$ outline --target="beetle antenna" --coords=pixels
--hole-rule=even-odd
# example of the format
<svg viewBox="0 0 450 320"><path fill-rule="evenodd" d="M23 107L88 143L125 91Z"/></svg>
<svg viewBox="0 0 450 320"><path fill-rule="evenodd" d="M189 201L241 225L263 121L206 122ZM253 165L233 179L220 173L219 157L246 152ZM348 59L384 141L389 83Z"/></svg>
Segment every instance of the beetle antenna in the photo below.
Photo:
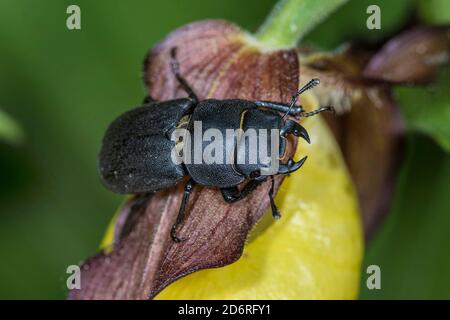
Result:
<svg viewBox="0 0 450 320"><path fill-rule="evenodd" d="M190 99L192 99L197 104L199 100L195 93L188 83L180 73L179 66L179 64L176 56L177 52L177 47L172 47L170 51L170 57L171 59L170 64L172 71L178 82L183 89L188 95Z"/></svg>
<svg viewBox="0 0 450 320"><path fill-rule="evenodd" d="M334 107L330 106L326 106L328 107L322 107L316 110L309 112L304 112L300 113L300 116L305 117L309 117L318 114L322 112L333 112L333 114L335 114L335 110Z"/></svg>
<svg viewBox="0 0 450 320"><path fill-rule="evenodd" d="M293 95L288 111L285 114L282 119L284 120L289 114L292 108L293 108L297 101L299 96L300 95L306 91L310 89L311 89L319 84L320 84L320 80L318 78L314 78L310 80L310 81L297 91L295 95Z"/></svg>

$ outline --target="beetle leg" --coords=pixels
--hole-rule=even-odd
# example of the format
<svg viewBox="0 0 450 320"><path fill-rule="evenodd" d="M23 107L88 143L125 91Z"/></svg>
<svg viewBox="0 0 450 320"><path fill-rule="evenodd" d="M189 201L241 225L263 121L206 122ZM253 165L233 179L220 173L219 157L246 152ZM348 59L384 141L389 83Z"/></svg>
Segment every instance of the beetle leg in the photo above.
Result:
<svg viewBox="0 0 450 320"><path fill-rule="evenodd" d="M224 200L229 203L232 203L242 199L246 197L256 189L261 183L265 181L265 179L262 179L258 180L250 180L240 192L237 187L222 188L221 190Z"/></svg>
<svg viewBox="0 0 450 320"><path fill-rule="evenodd" d="M284 113L286 113L289 111L290 105L282 103L269 101L255 101L255 103L258 107L262 107L270 109L276 111ZM296 114L300 113L304 111L302 107L300 106L293 106L290 112L292 114Z"/></svg>
<svg viewBox="0 0 450 320"><path fill-rule="evenodd" d="M226 202L231 203L235 202L244 198L254 191L258 186L264 182L267 178L263 179L257 180L250 180L245 186L242 191L239 191L237 187L222 188L221 190L223 197ZM270 201L272 212L274 219L279 219L281 216L278 209L275 204L273 197L274 191L274 181L273 176L270 176L271 180L271 187L268 193Z"/></svg>
<svg viewBox="0 0 450 320"><path fill-rule="evenodd" d="M318 114L322 112L328 112L326 111L333 112L333 114L335 114L335 110L334 107L330 106L326 106L328 107L320 107L319 109L309 112L301 112L300 115L302 117L309 117Z"/></svg>
<svg viewBox="0 0 450 320"><path fill-rule="evenodd" d="M308 134L305 128L296 122L291 120L286 120L285 124L281 129L280 131L280 135L285 138L288 134L292 134L296 136L297 137L301 137L309 143L310 143L310 139Z"/></svg>
<svg viewBox="0 0 450 320"><path fill-rule="evenodd" d="M295 162L291 159L289 160L287 164L281 164L279 165L279 169L277 174L288 174L293 172L297 170L303 165L307 158L307 156L306 156L297 162Z"/></svg>
<svg viewBox="0 0 450 320"><path fill-rule="evenodd" d="M177 80L183 89L188 95L196 104L199 100L195 93L187 82L180 73L179 68L179 64L176 58L176 55L177 47L172 47L170 51L171 59L171 69Z"/></svg>
<svg viewBox="0 0 450 320"><path fill-rule="evenodd" d="M234 187L221 188L222 195L224 200L229 203L232 203L242 199L241 194L236 186Z"/></svg>
<svg viewBox="0 0 450 320"><path fill-rule="evenodd" d="M297 91L292 97L291 102L288 104L274 102L268 101L257 101L255 102L257 106L267 108L284 113L283 120L290 114L303 114L307 116L310 116L306 114L301 106L296 106L297 101L299 96L306 91L311 89L320 84L320 79L314 78Z"/></svg>
<svg viewBox="0 0 450 320"><path fill-rule="evenodd" d="M268 194L269 196L271 206L272 214L273 218L277 220L282 217L278 209L275 204L273 196L274 190L274 177L272 176L270 176L271 180L271 187Z"/></svg>
<svg viewBox="0 0 450 320"><path fill-rule="evenodd" d="M157 101L150 96L151 95L146 95L143 100L142 104L147 104Z"/></svg>
<svg viewBox="0 0 450 320"><path fill-rule="evenodd" d="M173 225L171 231L171 236L173 241L178 243L187 239L178 237L177 232L177 227L181 224L183 223L184 218L189 197L193 190L195 185L194 179L190 179L187 183L184 189L184 191L183 198L181 203L176 221Z"/></svg>

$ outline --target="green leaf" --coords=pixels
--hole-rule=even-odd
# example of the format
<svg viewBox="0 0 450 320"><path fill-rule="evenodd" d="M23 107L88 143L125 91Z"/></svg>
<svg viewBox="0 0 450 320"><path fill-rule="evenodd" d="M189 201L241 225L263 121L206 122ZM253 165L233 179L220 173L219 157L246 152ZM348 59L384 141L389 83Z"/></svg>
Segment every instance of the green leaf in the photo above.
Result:
<svg viewBox="0 0 450 320"><path fill-rule="evenodd" d="M450 1L446 0L421 0L418 4L418 10L419 14L424 21L430 24L450 24Z"/></svg>
<svg viewBox="0 0 450 320"><path fill-rule="evenodd" d="M397 87L394 92L407 122L408 129L423 133L431 137L446 151L450 153L450 92L448 89L450 86L450 67L447 67L438 77L436 81L431 85L427 87Z"/></svg>
<svg viewBox="0 0 450 320"><path fill-rule="evenodd" d="M16 146L21 144L24 138L24 134L22 130L18 124L8 115L0 109L0 140L3 140L5 142Z"/></svg>

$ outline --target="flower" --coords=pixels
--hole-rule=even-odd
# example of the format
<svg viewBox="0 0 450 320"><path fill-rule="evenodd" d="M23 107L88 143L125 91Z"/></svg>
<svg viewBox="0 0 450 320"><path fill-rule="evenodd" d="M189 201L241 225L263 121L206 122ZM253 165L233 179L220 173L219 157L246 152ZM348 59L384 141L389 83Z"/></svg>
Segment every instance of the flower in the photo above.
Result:
<svg viewBox="0 0 450 320"><path fill-rule="evenodd" d="M390 84L376 73L384 67L371 52L359 51L352 47L337 54L327 54L306 49L281 49L267 48L250 35L229 22L209 20L190 24L175 31L150 51L144 62L144 81L152 98L163 101L185 96L170 70L169 50L177 46L180 71L200 98L266 100L288 102L300 84L318 76L324 84L301 98L301 103L309 110L320 104L331 103L337 108L337 117L327 117L327 125L319 117L303 121L310 133L312 144L298 143L297 150L290 150L291 156L310 155L303 169L284 180L280 175L276 179L277 201L284 218L276 222L264 219L254 228L269 206L269 183L263 184L248 197L233 204L224 203L219 190L197 187L190 201L186 218L178 232L189 239L175 244L170 238L170 229L176 218L183 191L183 184L153 194L131 197L119 212L110 229L104 251L85 262L82 268L82 290L71 290L69 297L75 299L202 298L254 299L277 298L293 299L316 298L353 298L357 296L363 247L363 235L360 221L359 206L362 211L366 232L372 231L382 212L386 211L398 165L403 129L402 119L390 94Z"/></svg>

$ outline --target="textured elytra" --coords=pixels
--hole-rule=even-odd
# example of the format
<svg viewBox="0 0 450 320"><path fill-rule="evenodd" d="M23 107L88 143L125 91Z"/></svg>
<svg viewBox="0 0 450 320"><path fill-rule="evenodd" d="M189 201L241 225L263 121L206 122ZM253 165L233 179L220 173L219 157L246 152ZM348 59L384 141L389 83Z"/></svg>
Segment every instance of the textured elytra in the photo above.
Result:
<svg viewBox="0 0 450 320"><path fill-rule="evenodd" d="M184 177L184 170L180 164L176 164L171 161L171 153L175 145L175 141L168 141L165 130L178 122L194 103L188 99L178 99L172 101L157 103L150 103L127 112L119 117L110 125L105 134L99 158L99 174L105 186L113 192L127 194L161 190L177 183Z"/></svg>

